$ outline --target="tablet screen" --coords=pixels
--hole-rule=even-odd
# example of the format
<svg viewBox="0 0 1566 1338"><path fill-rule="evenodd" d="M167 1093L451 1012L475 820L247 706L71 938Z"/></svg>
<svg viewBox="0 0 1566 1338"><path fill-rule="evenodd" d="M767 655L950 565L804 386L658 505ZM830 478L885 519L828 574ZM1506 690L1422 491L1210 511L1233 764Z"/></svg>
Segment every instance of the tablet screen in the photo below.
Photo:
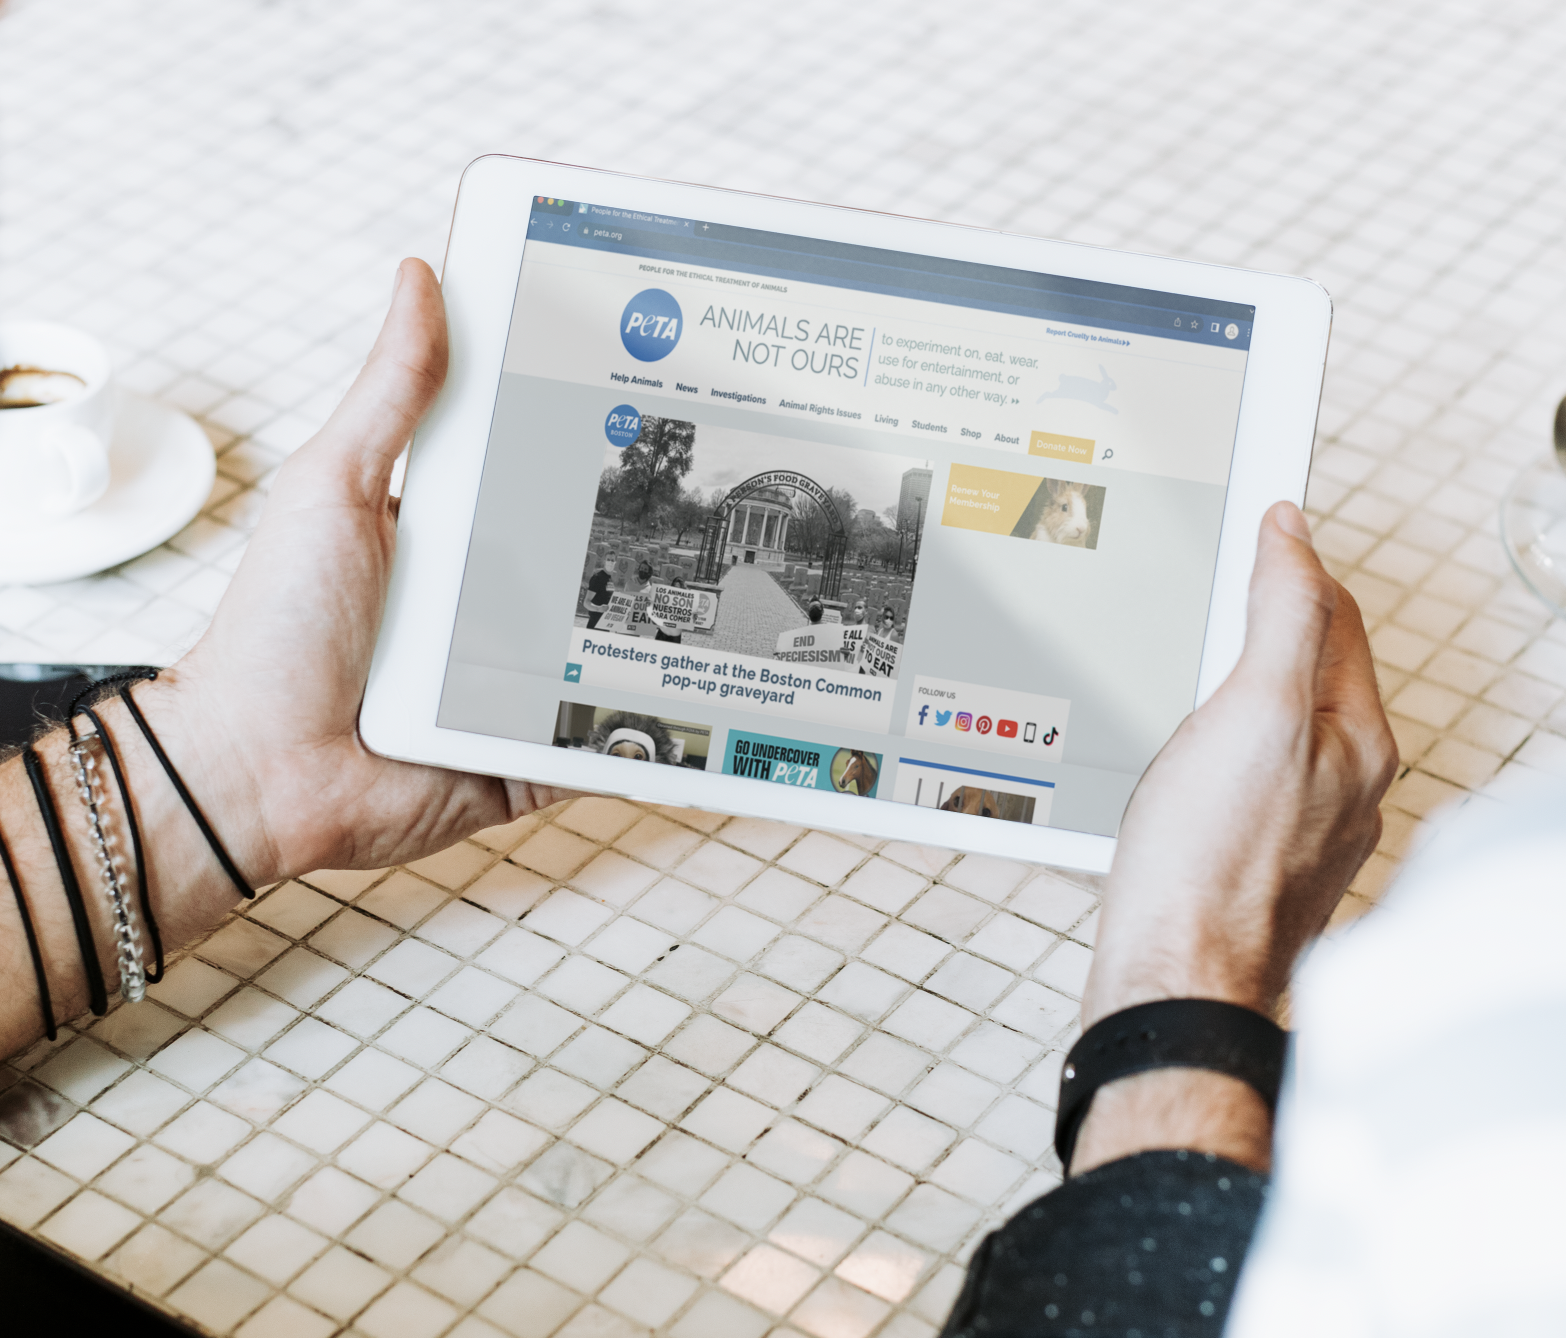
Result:
<svg viewBox="0 0 1566 1338"><path fill-rule="evenodd" d="M723 774L734 786L783 785L1113 836L1133 785L1194 702L1254 307L543 197L533 203L438 716L439 726Z"/></svg>

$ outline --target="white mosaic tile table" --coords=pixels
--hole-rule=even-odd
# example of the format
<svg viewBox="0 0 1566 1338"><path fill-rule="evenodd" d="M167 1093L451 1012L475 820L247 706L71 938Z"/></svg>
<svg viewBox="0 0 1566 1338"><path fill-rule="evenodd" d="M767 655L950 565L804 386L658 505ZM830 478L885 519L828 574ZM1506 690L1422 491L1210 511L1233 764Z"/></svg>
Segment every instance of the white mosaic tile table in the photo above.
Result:
<svg viewBox="0 0 1566 1338"><path fill-rule="evenodd" d="M0 309L76 321L110 342L125 384L195 413L219 451L219 480L203 516L167 546L112 573L58 587L0 589L0 660L169 662L198 635L236 565L276 464L323 420L368 347L400 255L439 259L457 174L471 156L496 149L1313 275L1335 294L1337 317L1309 507L1321 551L1363 604L1406 767L1386 803L1386 836L1338 919L1364 911L1446 801L1566 769L1566 633L1510 574L1496 536L1495 502L1521 464L1544 452L1550 412L1566 385L1566 186L1561 176L1566 14L1548 3L1121 4L623 5L11 0L0 4ZM0 1213L205 1329L252 1338L623 1335L930 1338L981 1232L1053 1181L1049 1106L1092 945L1093 880L1008 864L609 800L583 800L398 871L317 876L277 888L183 959L151 1004L80 1024L0 1071Z"/></svg>

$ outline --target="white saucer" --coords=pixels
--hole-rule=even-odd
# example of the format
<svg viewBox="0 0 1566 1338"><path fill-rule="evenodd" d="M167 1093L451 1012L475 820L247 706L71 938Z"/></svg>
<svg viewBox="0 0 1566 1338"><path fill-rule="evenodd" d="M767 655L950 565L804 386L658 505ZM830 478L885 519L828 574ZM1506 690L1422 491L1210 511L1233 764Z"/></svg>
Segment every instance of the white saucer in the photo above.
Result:
<svg viewBox="0 0 1566 1338"><path fill-rule="evenodd" d="M18 524L8 516L0 525L0 584L38 585L75 579L123 563L150 550L180 531L196 516L209 497L216 474L212 446L203 431L186 413L121 389L111 448L111 483L100 500L73 515L32 525Z"/></svg>

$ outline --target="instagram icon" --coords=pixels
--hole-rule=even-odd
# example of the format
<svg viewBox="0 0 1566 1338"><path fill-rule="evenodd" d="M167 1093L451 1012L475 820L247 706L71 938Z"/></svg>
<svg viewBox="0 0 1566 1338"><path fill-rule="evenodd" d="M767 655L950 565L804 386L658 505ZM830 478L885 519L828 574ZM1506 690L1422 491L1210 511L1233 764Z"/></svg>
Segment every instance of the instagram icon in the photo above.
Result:
<svg viewBox="0 0 1566 1338"><path fill-rule="evenodd" d="M955 723L956 729L960 731L970 731L973 718L970 712L959 712L956 716Z"/></svg>

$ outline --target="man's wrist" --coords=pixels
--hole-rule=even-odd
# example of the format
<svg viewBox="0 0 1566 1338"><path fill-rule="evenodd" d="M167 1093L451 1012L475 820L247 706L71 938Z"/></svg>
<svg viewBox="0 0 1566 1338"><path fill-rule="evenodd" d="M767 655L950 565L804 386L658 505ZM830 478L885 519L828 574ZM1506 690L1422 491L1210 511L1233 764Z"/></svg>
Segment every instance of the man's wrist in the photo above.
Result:
<svg viewBox="0 0 1566 1338"><path fill-rule="evenodd" d="M233 736L221 711L212 709L199 684L176 667L130 689L137 707L200 811L250 887L265 885L279 878L282 855L268 827L257 761ZM96 706L125 764L130 793L142 820L144 848L150 872L170 876L175 868L203 871L221 895L238 895L124 702L116 694Z"/></svg>
<svg viewBox="0 0 1566 1338"><path fill-rule="evenodd" d="M1116 954L1107 934L1101 930L1093 967L1084 993L1081 1017L1084 1029L1126 1008L1167 999L1200 998L1235 1004L1273 1018L1287 980L1278 978L1276 951L1239 952L1226 942L1193 937L1188 941L1160 940L1155 951Z"/></svg>
<svg viewBox="0 0 1566 1338"><path fill-rule="evenodd" d="M1069 1172L1074 1175L1136 1153L1155 1150L1187 1150L1218 1155L1261 1172L1271 1168L1272 1115L1262 1097L1245 1081L1212 1071L1192 1068L1166 1068L1134 1075L1106 1084L1095 1094L1079 1133Z"/></svg>

